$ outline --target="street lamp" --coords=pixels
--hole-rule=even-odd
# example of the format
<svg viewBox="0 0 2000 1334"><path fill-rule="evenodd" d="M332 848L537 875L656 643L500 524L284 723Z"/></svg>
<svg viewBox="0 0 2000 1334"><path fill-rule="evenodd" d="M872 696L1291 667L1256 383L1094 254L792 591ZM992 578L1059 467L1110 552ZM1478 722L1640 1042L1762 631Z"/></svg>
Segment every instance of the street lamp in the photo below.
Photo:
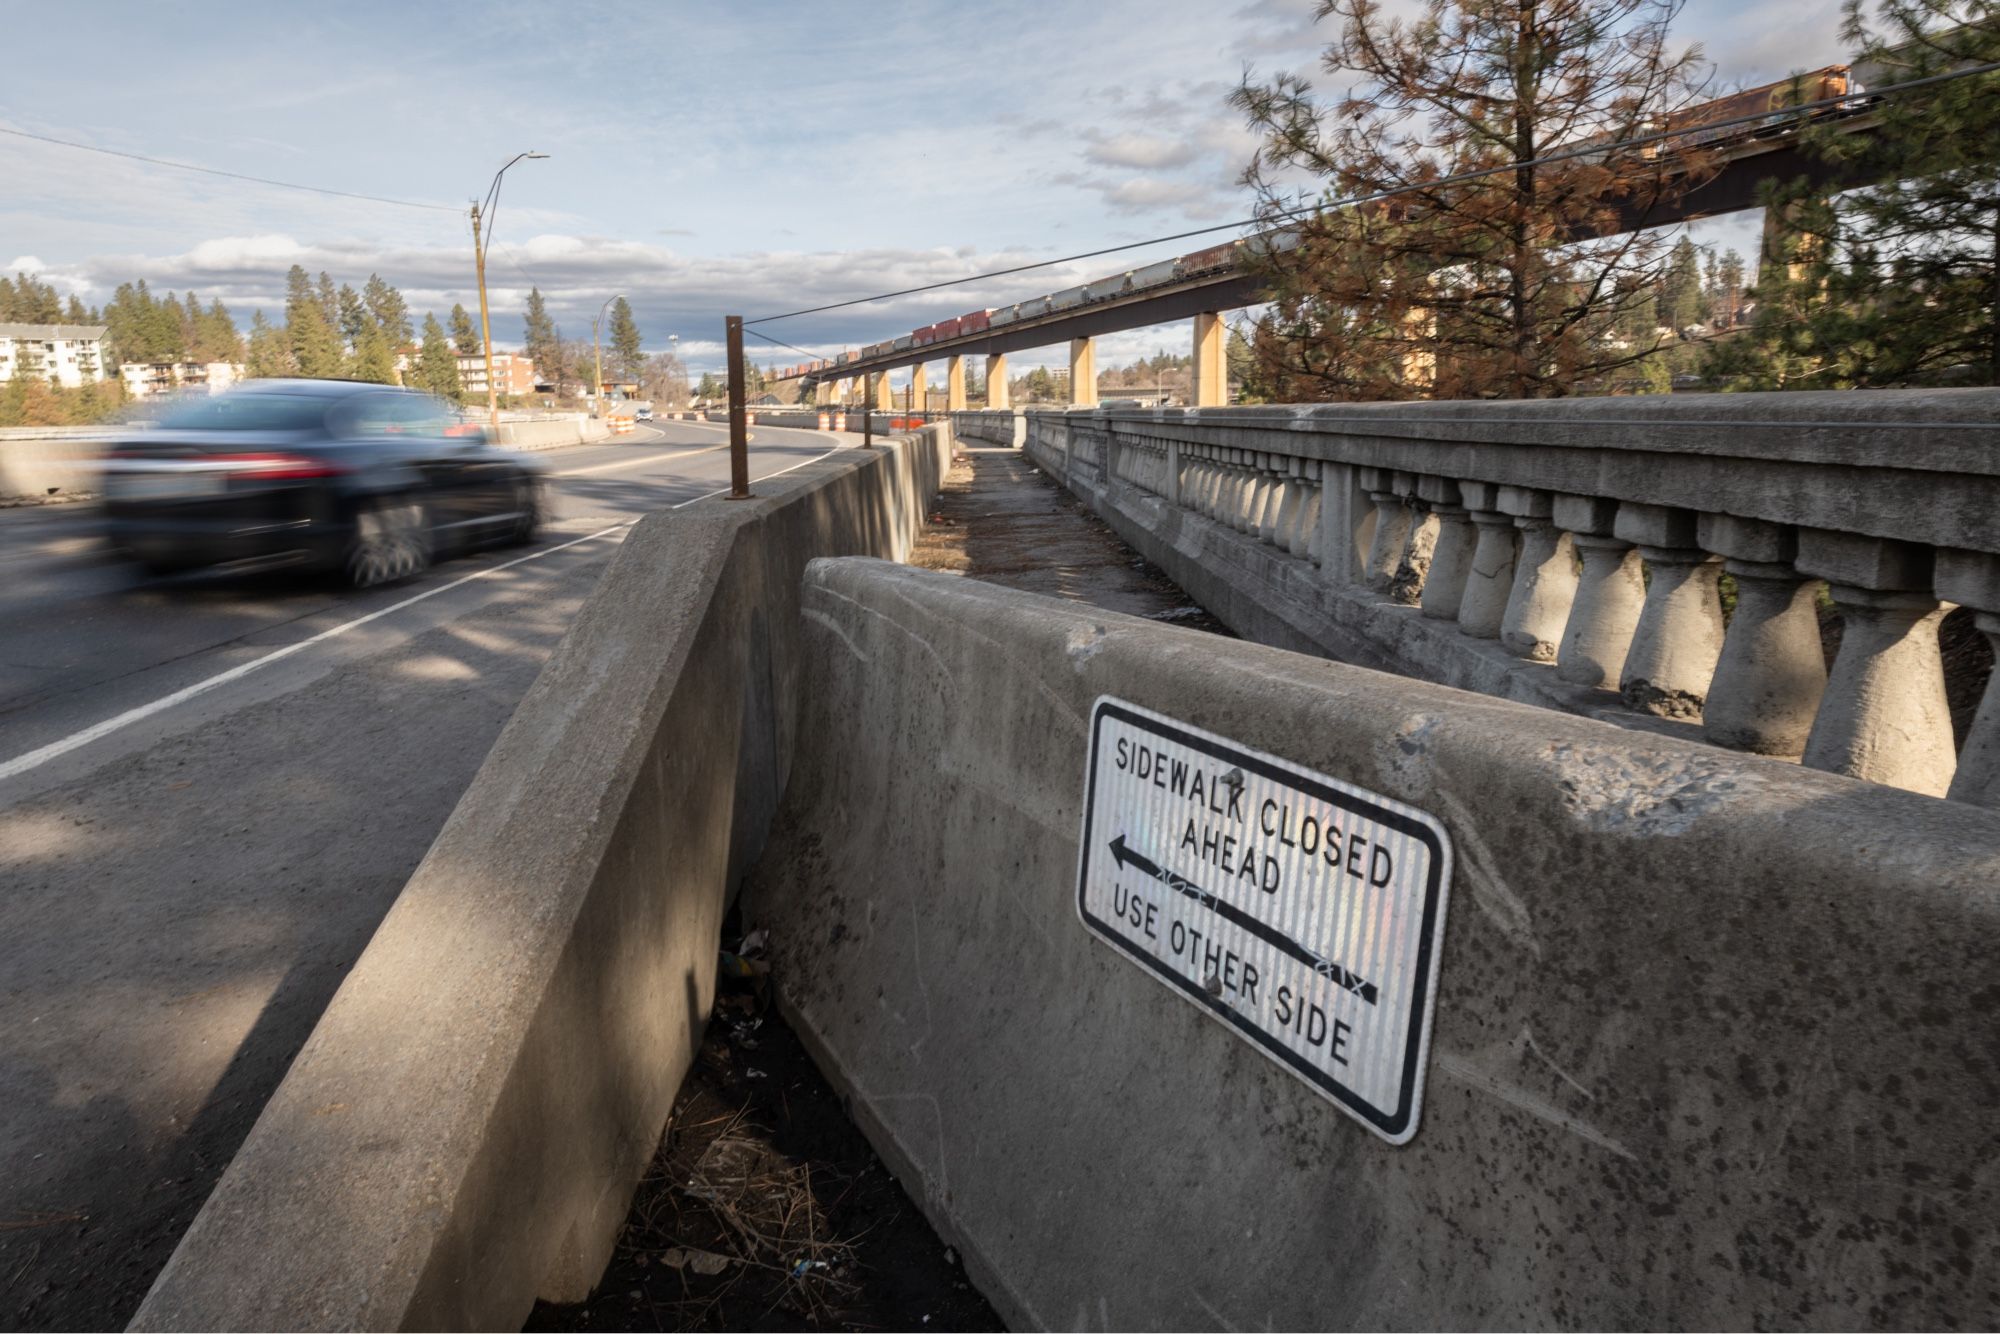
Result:
<svg viewBox="0 0 2000 1334"><path fill-rule="evenodd" d="M490 316L485 280L486 247L490 244L494 212L504 172L523 159L546 159L549 155L532 150L514 155L495 175L483 204L476 202L471 206L471 218L474 238L490 422L494 435L498 434L499 420L490 331ZM482 216L487 224L484 242L481 236Z"/></svg>
<svg viewBox="0 0 2000 1334"><path fill-rule="evenodd" d="M595 363L594 379L595 383L591 414L594 419L601 414L602 385L601 326L606 311L611 303L620 298L615 294L603 302L597 315L593 320L593 336Z"/></svg>

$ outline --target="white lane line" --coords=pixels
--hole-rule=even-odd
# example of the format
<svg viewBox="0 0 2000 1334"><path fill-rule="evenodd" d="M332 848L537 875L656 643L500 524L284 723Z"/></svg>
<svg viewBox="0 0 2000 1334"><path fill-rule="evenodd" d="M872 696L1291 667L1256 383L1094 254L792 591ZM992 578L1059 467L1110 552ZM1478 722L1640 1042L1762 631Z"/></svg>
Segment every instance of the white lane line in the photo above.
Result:
<svg viewBox="0 0 2000 1334"><path fill-rule="evenodd" d="M694 456L729 447L727 442L708 446L693 446L658 454L650 454L642 458L630 458L617 460L609 463L547 474L553 479L562 479L641 466L651 463Z"/></svg>
<svg viewBox="0 0 2000 1334"><path fill-rule="evenodd" d="M644 515L609 526L593 533L485 568L339 625L202 680L0 764L0 782L32 770L159 713L307 649L436 596L509 569L591 542L635 525ZM753 480L769 480L817 462L847 446L837 446L817 456ZM673 511L728 492L726 486L666 508Z"/></svg>

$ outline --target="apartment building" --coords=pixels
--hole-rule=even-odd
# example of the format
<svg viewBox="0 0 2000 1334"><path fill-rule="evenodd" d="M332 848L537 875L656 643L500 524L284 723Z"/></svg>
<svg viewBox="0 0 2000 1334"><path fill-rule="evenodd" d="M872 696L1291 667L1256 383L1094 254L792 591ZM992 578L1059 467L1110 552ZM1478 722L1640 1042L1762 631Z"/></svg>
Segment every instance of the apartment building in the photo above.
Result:
<svg viewBox="0 0 2000 1334"><path fill-rule="evenodd" d="M12 379L17 372L39 375L67 387L78 387L105 379L103 355L107 327L0 323L0 383Z"/></svg>
<svg viewBox="0 0 2000 1334"><path fill-rule="evenodd" d="M231 363L161 362L157 363L124 363L118 369L129 397L139 398L185 390L205 389L210 393L219 393L244 378L244 365Z"/></svg>
<svg viewBox="0 0 2000 1334"><path fill-rule="evenodd" d="M496 392L505 395L527 395L536 391L536 372L533 362L521 354L497 351L492 354ZM484 352L458 355L461 385L468 399L487 394L487 379Z"/></svg>

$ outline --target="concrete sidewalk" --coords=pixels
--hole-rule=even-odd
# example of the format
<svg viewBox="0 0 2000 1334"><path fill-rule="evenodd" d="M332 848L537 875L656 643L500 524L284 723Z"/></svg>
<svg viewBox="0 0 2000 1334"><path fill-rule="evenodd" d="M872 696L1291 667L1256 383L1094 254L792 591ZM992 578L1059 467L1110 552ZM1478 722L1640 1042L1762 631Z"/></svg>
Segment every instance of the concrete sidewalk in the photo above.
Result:
<svg viewBox="0 0 2000 1334"><path fill-rule="evenodd" d="M911 555L910 563L931 570L964 575L1011 588L1090 604L1104 609L1229 636L1232 632L1204 611L1161 571L1124 544L1103 521L1016 449L959 446L944 484L941 500Z"/></svg>

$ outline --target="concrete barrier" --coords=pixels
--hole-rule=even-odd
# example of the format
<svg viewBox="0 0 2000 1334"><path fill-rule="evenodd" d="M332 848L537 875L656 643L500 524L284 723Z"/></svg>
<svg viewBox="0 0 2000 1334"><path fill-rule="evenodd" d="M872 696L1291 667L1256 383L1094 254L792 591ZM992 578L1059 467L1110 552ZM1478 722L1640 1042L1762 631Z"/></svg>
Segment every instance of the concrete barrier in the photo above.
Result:
<svg viewBox="0 0 2000 1334"><path fill-rule="evenodd" d="M555 418L523 421L502 420L495 443L504 448L520 451L538 451L595 442L610 438L612 434L611 424L608 418L593 419L585 413Z"/></svg>
<svg viewBox="0 0 2000 1334"><path fill-rule="evenodd" d="M1013 1327L1280 1328L1989 1327L2000 1214L2000 1024L2000 816L1824 773L874 561L823 561L807 571L803 654L817 665L780 832L744 892L754 919L771 928L782 999L881 1151ZM1082 928L1075 902L1089 712L1111 693L1429 812L1447 827L1455 856L1423 1123L1409 1145L1393 1148Z"/></svg>
<svg viewBox="0 0 2000 1334"><path fill-rule="evenodd" d="M874 452L853 451L756 485L762 499L653 515L636 526L332 1003L142 1305L133 1328L519 1328L535 1297L578 1300L596 1283L708 1016L721 918L739 872L756 856L794 756L794 704L817 665L800 656L798 599L804 563L829 552L903 556L948 465L947 433L937 428Z"/></svg>

